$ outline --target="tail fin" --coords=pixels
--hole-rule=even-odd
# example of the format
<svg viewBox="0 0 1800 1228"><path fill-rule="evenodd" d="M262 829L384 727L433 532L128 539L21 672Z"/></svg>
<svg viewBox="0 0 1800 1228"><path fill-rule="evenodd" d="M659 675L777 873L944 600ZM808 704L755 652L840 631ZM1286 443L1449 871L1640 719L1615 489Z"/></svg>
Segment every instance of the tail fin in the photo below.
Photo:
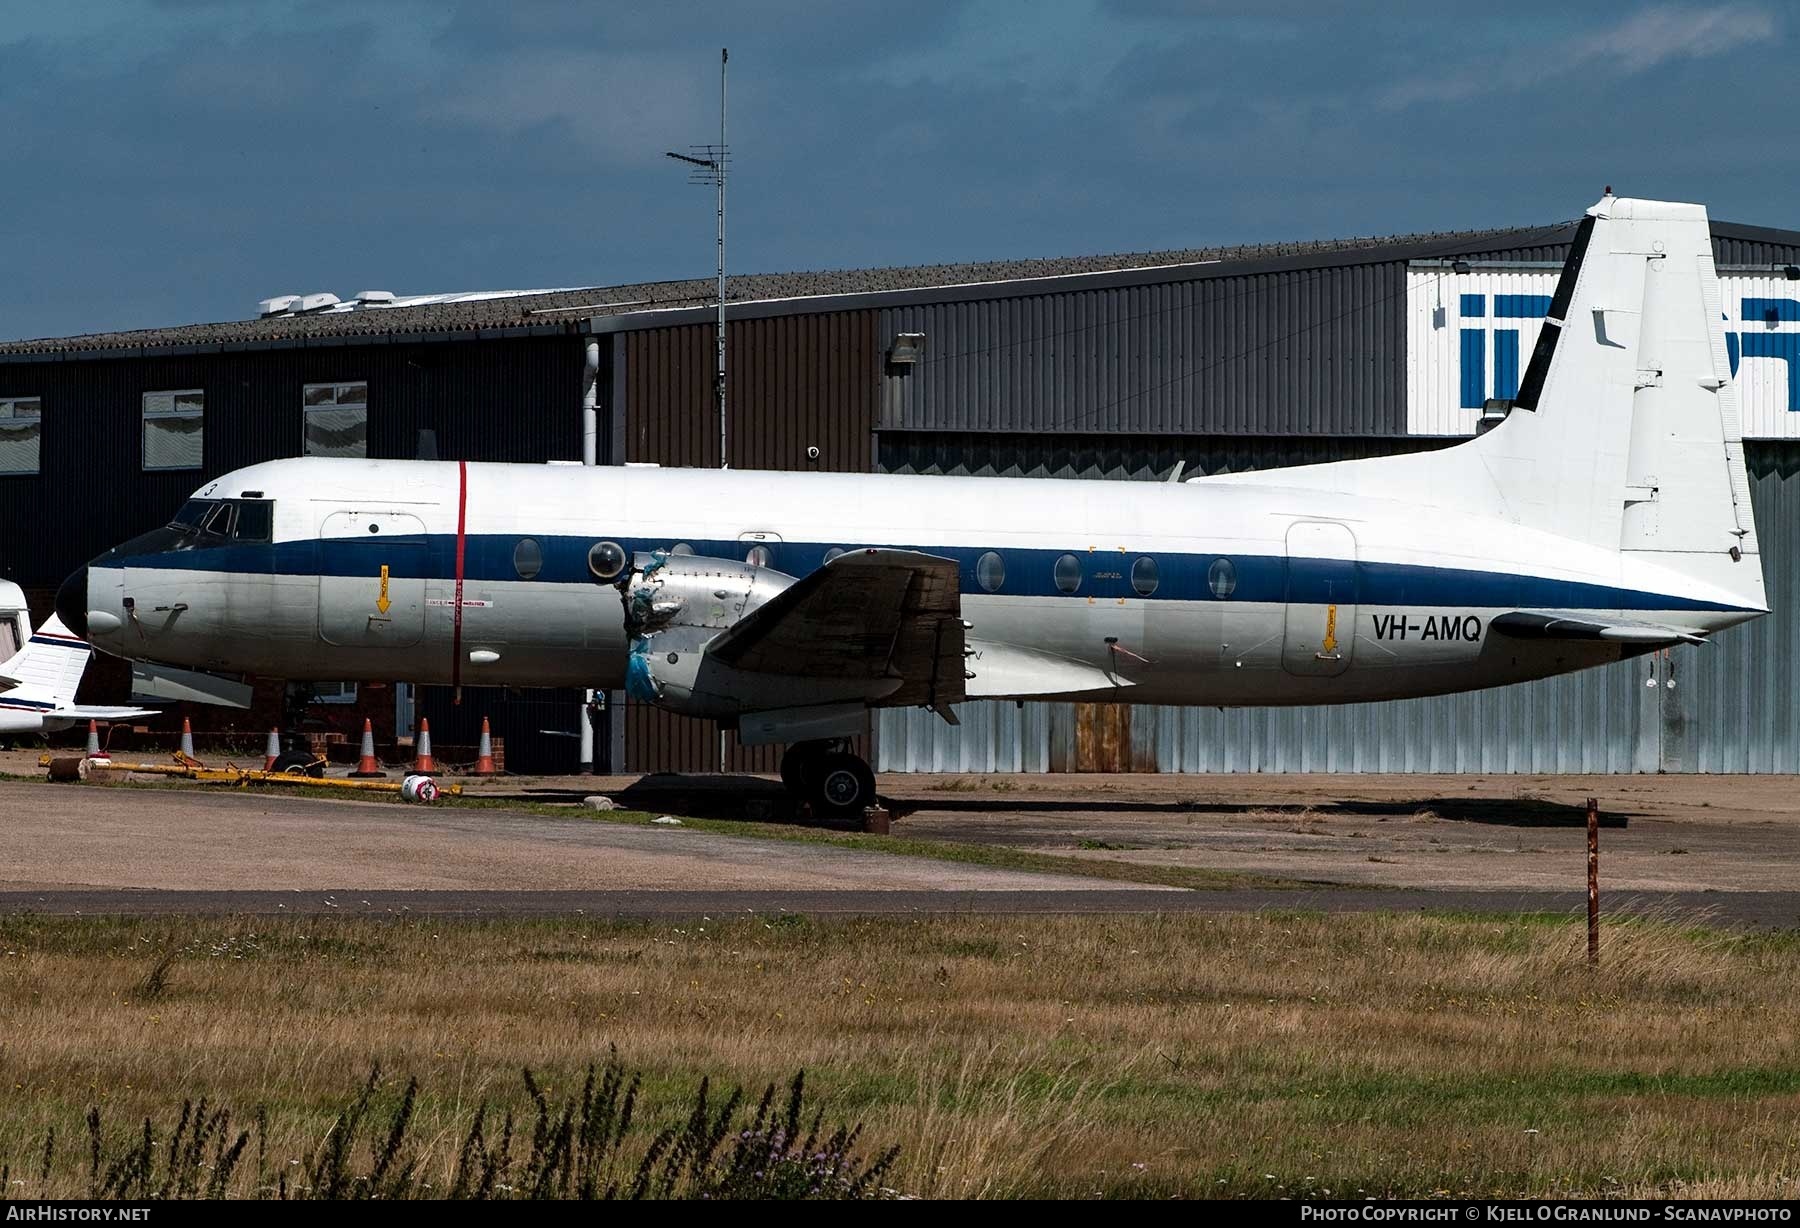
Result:
<svg viewBox="0 0 1800 1228"><path fill-rule="evenodd" d="M1488 434L1444 451L1198 479L1272 484L1410 500L1497 518L1663 566L1712 598L1755 612L1767 607L1745 469L1737 403L1725 347L1721 301L1706 210L1698 205L1607 197L1586 211L1510 414Z"/></svg>
<svg viewBox="0 0 1800 1228"><path fill-rule="evenodd" d="M1747 608L1766 605L1744 461L1736 396L1730 373L1707 214L1699 205L1608 197L1589 210L1579 229L1512 412L1502 424L1469 446L1490 469L1512 519L1556 534L1633 554L1730 593Z"/></svg>
<svg viewBox="0 0 1800 1228"><path fill-rule="evenodd" d="M59 619L52 615L37 631L32 633L19 651L0 666L0 677L12 684L0 691L0 705L47 712L72 708L78 687L92 652L87 642L73 635Z"/></svg>

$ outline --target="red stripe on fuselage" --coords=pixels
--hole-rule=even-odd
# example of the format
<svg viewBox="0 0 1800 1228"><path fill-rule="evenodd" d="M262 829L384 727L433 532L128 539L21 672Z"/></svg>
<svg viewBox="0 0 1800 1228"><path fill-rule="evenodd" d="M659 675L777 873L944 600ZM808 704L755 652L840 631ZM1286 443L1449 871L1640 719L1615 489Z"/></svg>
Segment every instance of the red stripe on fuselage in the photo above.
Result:
<svg viewBox="0 0 1800 1228"><path fill-rule="evenodd" d="M464 582L466 543L467 475L466 461L459 461L459 485L457 531L455 561L455 582L453 612L453 642L452 687L460 687L460 678ZM460 702L460 694L454 696L454 702Z"/></svg>

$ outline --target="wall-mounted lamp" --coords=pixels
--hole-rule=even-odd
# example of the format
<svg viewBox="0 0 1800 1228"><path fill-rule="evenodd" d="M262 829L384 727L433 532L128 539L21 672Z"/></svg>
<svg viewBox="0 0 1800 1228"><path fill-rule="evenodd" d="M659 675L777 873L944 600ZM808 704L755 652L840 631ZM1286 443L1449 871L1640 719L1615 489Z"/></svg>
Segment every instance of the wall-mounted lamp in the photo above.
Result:
<svg viewBox="0 0 1800 1228"><path fill-rule="evenodd" d="M921 361L925 351L925 333L900 333L896 334L888 352L887 359L890 365L912 365Z"/></svg>
<svg viewBox="0 0 1800 1228"><path fill-rule="evenodd" d="M1452 271L1457 274L1468 274L1471 270L1470 264L1464 260L1456 260L1451 265Z"/></svg>

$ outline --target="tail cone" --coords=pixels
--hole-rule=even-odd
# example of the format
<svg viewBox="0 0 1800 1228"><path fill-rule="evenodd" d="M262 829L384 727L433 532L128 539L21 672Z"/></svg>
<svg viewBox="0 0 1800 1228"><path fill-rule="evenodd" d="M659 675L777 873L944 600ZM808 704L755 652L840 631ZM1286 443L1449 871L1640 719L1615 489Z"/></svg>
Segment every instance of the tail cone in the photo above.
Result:
<svg viewBox="0 0 1800 1228"><path fill-rule="evenodd" d="M484 716L480 734L477 759L471 774L475 776L497 776L499 772L494 760L490 728L488 718Z"/></svg>
<svg viewBox="0 0 1800 1228"><path fill-rule="evenodd" d="M412 770L413 774L434 774L440 771L432 755L429 725L428 718L421 718L416 747L416 755Z"/></svg>
<svg viewBox="0 0 1800 1228"><path fill-rule="evenodd" d="M358 763L356 769L350 774L352 778L361 779L381 778L385 776L376 757L371 721L365 717Z"/></svg>
<svg viewBox="0 0 1800 1228"><path fill-rule="evenodd" d="M273 769L281 753L279 729L271 728L268 734L266 745L264 770L269 771Z"/></svg>

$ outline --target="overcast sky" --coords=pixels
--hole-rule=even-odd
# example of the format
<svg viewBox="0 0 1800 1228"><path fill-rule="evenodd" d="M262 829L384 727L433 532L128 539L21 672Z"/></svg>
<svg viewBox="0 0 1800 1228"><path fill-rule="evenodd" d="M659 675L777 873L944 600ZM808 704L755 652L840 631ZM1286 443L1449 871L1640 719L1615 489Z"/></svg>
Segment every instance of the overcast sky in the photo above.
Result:
<svg viewBox="0 0 1800 1228"><path fill-rule="evenodd" d="M0 338L248 317L260 298L286 292L427 291L600 285L711 273L713 200L662 153L717 138L718 48L731 48L731 268L751 272L1059 255L1539 223L1577 216L1610 182L1622 193L1705 201L1717 218L1800 228L1792 21L1780 4L1316 3L1305 0L1036 0L1032 3L866 0L699 3L107 0L55 5L3 0L0 4L0 151L9 275Z"/></svg>

